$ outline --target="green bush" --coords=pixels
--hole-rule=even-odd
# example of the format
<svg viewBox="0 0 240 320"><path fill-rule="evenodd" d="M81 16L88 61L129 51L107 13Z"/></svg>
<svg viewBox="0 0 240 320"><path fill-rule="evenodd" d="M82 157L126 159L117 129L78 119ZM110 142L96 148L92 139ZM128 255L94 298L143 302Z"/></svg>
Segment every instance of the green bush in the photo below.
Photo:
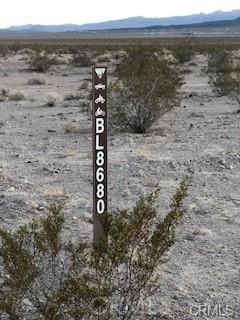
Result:
<svg viewBox="0 0 240 320"><path fill-rule="evenodd" d="M217 93L221 96L231 95L235 97L239 103L240 87L240 76L238 68L234 68L233 58L231 52L224 50L226 51L214 51L208 55L208 66L207 70L209 77L211 85L213 85Z"/></svg>
<svg viewBox="0 0 240 320"><path fill-rule="evenodd" d="M222 50L224 51L214 50L213 52L208 55L208 64L207 71L210 75L218 73L229 74L231 73L233 68L232 54L230 51Z"/></svg>
<svg viewBox="0 0 240 320"><path fill-rule="evenodd" d="M72 66L77 67L88 67L93 65L93 61L90 58L86 52L80 52L73 54L69 62Z"/></svg>
<svg viewBox="0 0 240 320"><path fill-rule="evenodd" d="M29 56L28 62L28 67L30 71L35 72L41 72L45 73L45 72L49 71L50 67L54 65L58 65L59 63L59 62L56 58L49 55L45 53L41 53L35 52Z"/></svg>
<svg viewBox="0 0 240 320"><path fill-rule="evenodd" d="M181 64L183 64L187 62L190 62L194 56L195 55L195 51L191 45L184 44L182 45L177 45L172 51L173 55L177 61Z"/></svg>
<svg viewBox="0 0 240 320"><path fill-rule="evenodd" d="M114 125L130 129L138 133L145 133L162 115L171 110L173 106L179 104L178 95L178 90L182 83L182 77L176 65L174 66L162 56L152 51L133 51L126 54L116 68L116 72L118 76L118 80L112 83L109 88L110 122Z"/></svg>
<svg viewBox="0 0 240 320"><path fill-rule="evenodd" d="M169 213L161 220L155 205L158 190L140 199L132 210L125 210L106 214L102 220L106 237L93 246L88 243L64 243L62 239L62 233L64 225L63 205L54 205L50 206L48 215L40 220L21 227L15 233L1 227L0 232L0 256L3 269L3 282L0 288L0 314L12 320L32 319L55 320L59 319L92 320L101 319L132 320L137 318L139 304L144 302L146 297L153 295L159 283L159 276L157 270L161 263L163 255L172 247L175 241L175 226L180 222L184 212L182 205L188 189L188 181L185 179L173 198Z"/></svg>

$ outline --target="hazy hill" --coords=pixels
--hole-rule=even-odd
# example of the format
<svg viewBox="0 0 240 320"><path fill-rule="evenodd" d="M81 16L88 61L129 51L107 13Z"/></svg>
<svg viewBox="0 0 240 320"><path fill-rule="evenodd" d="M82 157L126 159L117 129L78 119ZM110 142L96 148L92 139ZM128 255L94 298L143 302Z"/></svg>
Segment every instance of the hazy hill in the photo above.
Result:
<svg viewBox="0 0 240 320"><path fill-rule="evenodd" d="M7 29L8 31L17 32L34 32L32 33L41 32L62 32L75 31L98 30L110 29L133 28L143 28L155 26L170 26L193 24L215 21L233 20L240 17L240 9L238 10L234 10L230 12L216 11L212 13L208 14L203 13L185 16L178 16L163 18L156 18L134 17L130 18L104 22L79 25L74 24L52 25L33 25L13 26Z"/></svg>

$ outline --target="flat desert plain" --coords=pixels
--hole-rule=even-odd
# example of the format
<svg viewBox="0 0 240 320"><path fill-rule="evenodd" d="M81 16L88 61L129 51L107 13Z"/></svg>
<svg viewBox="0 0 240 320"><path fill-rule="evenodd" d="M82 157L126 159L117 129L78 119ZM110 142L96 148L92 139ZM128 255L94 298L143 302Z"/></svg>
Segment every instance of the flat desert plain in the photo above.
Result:
<svg viewBox="0 0 240 320"><path fill-rule="evenodd" d="M157 185L161 187L160 195L158 201L160 218L166 214L171 198L185 175L192 177L188 196L185 201L186 214L181 225L177 228L176 243L165 257L165 262L159 270L161 277L159 293L147 302L146 319L240 319L239 299L240 295L240 231L240 120L239 105L232 97L219 97L209 84L209 80L204 68L207 64L207 56L196 55L189 66L190 72L186 74L181 91L181 105L165 115L144 135L109 130L108 144L109 176L109 210L132 207L139 196L153 190ZM0 103L0 225L14 231L18 226L42 216L50 203L65 202L64 210L66 221L64 232L66 239L92 239L92 132L91 113L86 111L91 103L91 67L79 68L66 64L55 66L47 73L41 74L28 71L24 54L17 53L0 58L0 89L4 89L16 96L21 92L24 96L23 100L5 98ZM206 316L198 310L203 304L212 308L219 306L221 315ZM45 85L29 85L27 81L33 78L44 78ZM50 100L54 100L55 107L46 106ZM109 63L109 80L114 69ZM67 60L71 57L64 54L63 59ZM227 306L231 312L227 315ZM72 94L76 99L69 99Z"/></svg>

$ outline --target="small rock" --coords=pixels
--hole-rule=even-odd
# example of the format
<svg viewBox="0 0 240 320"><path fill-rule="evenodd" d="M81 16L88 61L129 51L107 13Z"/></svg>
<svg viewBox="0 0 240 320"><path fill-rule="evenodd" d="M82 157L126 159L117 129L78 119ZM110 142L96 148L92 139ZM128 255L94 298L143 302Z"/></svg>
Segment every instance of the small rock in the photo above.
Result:
<svg viewBox="0 0 240 320"><path fill-rule="evenodd" d="M43 211L45 208L41 206L38 206L36 209L40 211Z"/></svg>
<svg viewBox="0 0 240 320"><path fill-rule="evenodd" d="M224 166L226 165L226 163L225 159L221 159L217 162L220 164Z"/></svg>
<svg viewBox="0 0 240 320"><path fill-rule="evenodd" d="M8 189L7 188L7 192L11 192L15 191L15 188L13 186Z"/></svg>

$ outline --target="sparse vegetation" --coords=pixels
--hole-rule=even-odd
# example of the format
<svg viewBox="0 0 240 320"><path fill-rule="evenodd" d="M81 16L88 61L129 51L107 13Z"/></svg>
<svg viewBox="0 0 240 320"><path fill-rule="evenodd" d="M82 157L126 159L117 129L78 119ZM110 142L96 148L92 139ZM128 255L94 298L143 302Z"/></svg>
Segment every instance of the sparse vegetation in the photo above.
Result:
<svg viewBox="0 0 240 320"><path fill-rule="evenodd" d="M232 53L228 51L217 51L217 50L208 55L208 66L207 71L209 75L210 82L214 87L216 91L220 96L231 95L237 100L240 105L240 74L238 71L238 67L234 68L234 64L233 60Z"/></svg>
<svg viewBox="0 0 240 320"><path fill-rule="evenodd" d="M88 88L88 82L86 81L85 80L79 88L79 90L87 90Z"/></svg>
<svg viewBox="0 0 240 320"><path fill-rule="evenodd" d="M10 92L8 95L9 100L12 101L21 101L26 99L24 94L22 92L18 91L12 91L14 92Z"/></svg>
<svg viewBox="0 0 240 320"><path fill-rule="evenodd" d="M0 253L3 269L4 282L0 289L0 309L3 315L7 315L12 319L81 319L85 320L106 319L127 320L136 319L140 303L144 304L146 297L154 295L156 288L159 284L159 276L157 270L165 253L172 247L175 241L175 226L180 222L184 212L182 205L188 189L188 181L184 180L174 197L169 212L164 219L160 219L155 204L158 190L140 199L132 210L125 210L107 214L103 218L104 231L107 236L94 246L88 243L68 244L63 243L61 236L64 225L63 205L54 205L50 206L48 215L40 220L21 227L15 233L1 227L0 232Z"/></svg>
<svg viewBox="0 0 240 320"><path fill-rule="evenodd" d="M144 133L164 114L172 109L172 107L179 104L178 95L178 90L182 83L182 78L177 66L172 67L166 59L154 52L132 51L122 59L116 70L118 76L118 80L112 83L109 89L110 120L112 124L122 127L129 128L135 132L140 133Z"/></svg>
<svg viewBox="0 0 240 320"><path fill-rule="evenodd" d="M25 94L20 91L11 91L4 88L0 90L0 101L2 102L6 100L13 101L21 101L26 99Z"/></svg>
<svg viewBox="0 0 240 320"><path fill-rule="evenodd" d="M77 67L88 67L93 65L93 61L90 58L86 52L79 52L77 53L72 55L72 56L69 62L72 66Z"/></svg>
<svg viewBox="0 0 240 320"><path fill-rule="evenodd" d="M73 94L69 93L71 94L66 94L64 97L64 101L78 100L82 98L81 97L79 94Z"/></svg>
<svg viewBox="0 0 240 320"><path fill-rule="evenodd" d="M47 98L47 106L50 107L54 107L58 104L62 102L63 100L62 96L58 93L56 92L52 92L51 94L50 92Z"/></svg>
<svg viewBox="0 0 240 320"><path fill-rule="evenodd" d="M100 63L107 63L107 64L111 62L111 60L109 56L107 55L102 55L104 56L99 56L97 60L99 64Z"/></svg>
<svg viewBox="0 0 240 320"><path fill-rule="evenodd" d="M7 99L9 91L5 89L1 89L0 92L0 102L3 102Z"/></svg>
<svg viewBox="0 0 240 320"><path fill-rule="evenodd" d="M81 132L80 128L71 124L67 124L64 128L65 133L76 134L80 133Z"/></svg>
<svg viewBox="0 0 240 320"><path fill-rule="evenodd" d="M35 72L40 72L44 73L48 71L49 71L50 67L54 65L58 65L59 63L59 61L55 58L57 57L53 57L48 54L44 53L34 52L36 53L30 54L27 64L28 62L28 67L30 71Z"/></svg>
<svg viewBox="0 0 240 320"><path fill-rule="evenodd" d="M33 79L29 79L27 82L27 85L45 85L46 83L45 79L41 78L31 78Z"/></svg>
<svg viewBox="0 0 240 320"><path fill-rule="evenodd" d="M8 97L9 92L10 91L4 88L0 90L0 94L1 96L6 98L7 97Z"/></svg>
<svg viewBox="0 0 240 320"><path fill-rule="evenodd" d="M183 44L181 45L177 45L172 51L173 54L175 58L180 64L185 64L183 63L189 62L191 61L195 54L196 53L194 49L191 45L187 44Z"/></svg>

